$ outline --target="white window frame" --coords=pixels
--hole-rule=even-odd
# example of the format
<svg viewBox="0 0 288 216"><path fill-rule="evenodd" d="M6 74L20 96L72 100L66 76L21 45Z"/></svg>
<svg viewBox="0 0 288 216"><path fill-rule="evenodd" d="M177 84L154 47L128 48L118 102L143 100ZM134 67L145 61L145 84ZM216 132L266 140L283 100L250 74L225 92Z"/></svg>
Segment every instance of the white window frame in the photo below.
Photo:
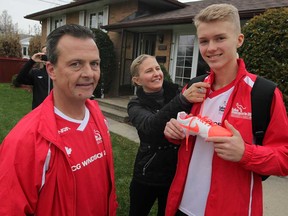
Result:
<svg viewBox="0 0 288 216"><path fill-rule="evenodd" d="M190 32L186 32L182 31L180 32L175 32L173 35L173 46L171 46L171 52L170 70L170 75L173 81L174 82L175 82L176 76L176 71L177 55L179 47L179 38L180 36L191 35L195 36L194 40L193 49L193 54L191 72L190 79L191 79L197 75L197 68L199 53L198 39L197 38L196 33Z"/></svg>
<svg viewBox="0 0 288 216"><path fill-rule="evenodd" d="M102 8L97 10L91 10L87 11L86 20L86 27L91 28L95 28L100 29L104 31L106 30L101 29L100 26L103 25L108 25L108 6L106 6ZM93 26L91 27L90 23L90 19L91 15L93 15L94 13L96 17L96 21L95 26ZM102 16L102 23L99 22L98 17L99 17L99 13L103 13Z"/></svg>
<svg viewBox="0 0 288 216"><path fill-rule="evenodd" d="M59 22L60 20L60 25L57 26L57 28L66 24L66 15L62 15L62 16L53 17L51 20L50 27L51 31L55 30L56 29L55 22L57 21Z"/></svg>
<svg viewBox="0 0 288 216"><path fill-rule="evenodd" d="M29 45L23 45L22 48L22 54L23 58L29 58L29 57L28 53Z"/></svg>
<svg viewBox="0 0 288 216"><path fill-rule="evenodd" d="M48 36L50 34L51 30L51 18L50 17L46 19L47 25L47 35L45 36Z"/></svg>
<svg viewBox="0 0 288 216"><path fill-rule="evenodd" d="M84 26L85 26L85 11L80 11L79 14L79 25Z"/></svg>

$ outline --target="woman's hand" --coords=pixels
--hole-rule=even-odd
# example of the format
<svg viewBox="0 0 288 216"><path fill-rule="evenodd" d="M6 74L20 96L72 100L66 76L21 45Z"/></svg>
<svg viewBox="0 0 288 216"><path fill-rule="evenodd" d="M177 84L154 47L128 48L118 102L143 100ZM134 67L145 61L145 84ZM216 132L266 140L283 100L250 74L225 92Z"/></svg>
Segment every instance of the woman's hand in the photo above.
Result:
<svg viewBox="0 0 288 216"><path fill-rule="evenodd" d="M196 82L198 83L194 83L187 89L182 93L185 98L191 103L196 103L203 102L206 96L206 94L209 88L210 88L210 84L203 82Z"/></svg>
<svg viewBox="0 0 288 216"><path fill-rule="evenodd" d="M45 53L39 52L37 53L36 53L30 58L35 62L39 63L43 63L46 62L41 59L42 54L43 55L45 55Z"/></svg>

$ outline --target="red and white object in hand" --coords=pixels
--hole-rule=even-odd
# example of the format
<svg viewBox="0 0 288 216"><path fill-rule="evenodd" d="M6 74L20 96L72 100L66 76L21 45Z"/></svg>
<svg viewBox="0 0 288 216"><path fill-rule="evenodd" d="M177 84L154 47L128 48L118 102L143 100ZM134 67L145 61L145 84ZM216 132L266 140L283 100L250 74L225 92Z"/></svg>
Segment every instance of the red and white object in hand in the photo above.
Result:
<svg viewBox="0 0 288 216"><path fill-rule="evenodd" d="M180 124L181 126L184 130L186 134L193 135L198 135L204 138L219 136L232 136L232 134L230 131L223 127L218 125L211 120L206 116L199 116L201 115L195 116L191 115L184 112L179 112L177 115L177 120Z"/></svg>

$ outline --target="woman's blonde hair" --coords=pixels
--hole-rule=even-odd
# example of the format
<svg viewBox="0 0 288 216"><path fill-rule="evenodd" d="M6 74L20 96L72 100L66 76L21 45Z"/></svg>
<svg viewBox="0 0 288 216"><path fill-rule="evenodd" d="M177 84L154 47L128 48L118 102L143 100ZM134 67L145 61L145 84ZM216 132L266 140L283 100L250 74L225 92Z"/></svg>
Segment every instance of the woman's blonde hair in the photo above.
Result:
<svg viewBox="0 0 288 216"><path fill-rule="evenodd" d="M143 62L145 60L148 58L154 58L156 57L146 54L142 54L140 55L136 58L133 61L130 67L130 72L132 79L132 81L133 85L137 86L137 84L133 81L133 77L135 77L139 76L139 67Z"/></svg>
<svg viewBox="0 0 288 216"><path fill-rule="evenodd" d="M197 29L202 22L207 23L218 21L228 21L232 23L235 27L236 33L241 33L241 29L240 18L238 11L238 9L234 6L230 4L213 4L203 9L195 16L194 21L196 27Z"/></svg>

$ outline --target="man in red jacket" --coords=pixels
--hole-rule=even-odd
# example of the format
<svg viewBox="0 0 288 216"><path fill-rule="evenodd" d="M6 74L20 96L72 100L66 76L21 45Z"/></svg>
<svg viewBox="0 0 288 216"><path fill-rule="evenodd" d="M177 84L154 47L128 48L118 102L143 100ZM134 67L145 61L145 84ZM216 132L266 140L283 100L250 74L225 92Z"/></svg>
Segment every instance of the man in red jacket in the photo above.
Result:
<svg viewBox="0 0 288 216"><path fill-rule="evenodd" d="M116 216L116 210L117 206L115 189L113 160L111 142L106 120L100 110L97 102L89 99L93 93L100 76L100 58L98 49L91 31L85 27L77 25L65 25L52 31L47 39L47 52L48 60L46 64L47 71L53 82L54 88L44 102L22 119L11 131L3 141L0 151L0 216L7 216L38 215L45 216L78 216L82 215L93 216Z"/></svg>
<svg viewBox="0 0 288 216"><path fill-rule="evenodd" d="M233 136L218 136L214 137L190 136L187 147L184 133L182 127L176 119L172 119L166 124L165 135L172 140L181 144L179 151L177 171L169 192L166 210L166 216L184 215L195 216L229 216L233 215L242 216L259 216L263 215L261 175L288 175L288 120L281 92L278 88L275 89L271 108L270 121L262 145L256 145L253 136L252 128L251 91L257 76L247 71L243 60L238 58L237 51L244 41L244 36L241 32L240 21L238 11L234 6L227 4L214 4L204 9L195 17L200 53L211 69L211 73L203 81L209 83L211 87L206 89L199 89L206 97L202 103L194 103L190 114L195 116L200 115L209 117L215 124L207 121L204 123L199 121L191 124L191 128L198 129L206 134L216 124L227 128Z"/></svg>

